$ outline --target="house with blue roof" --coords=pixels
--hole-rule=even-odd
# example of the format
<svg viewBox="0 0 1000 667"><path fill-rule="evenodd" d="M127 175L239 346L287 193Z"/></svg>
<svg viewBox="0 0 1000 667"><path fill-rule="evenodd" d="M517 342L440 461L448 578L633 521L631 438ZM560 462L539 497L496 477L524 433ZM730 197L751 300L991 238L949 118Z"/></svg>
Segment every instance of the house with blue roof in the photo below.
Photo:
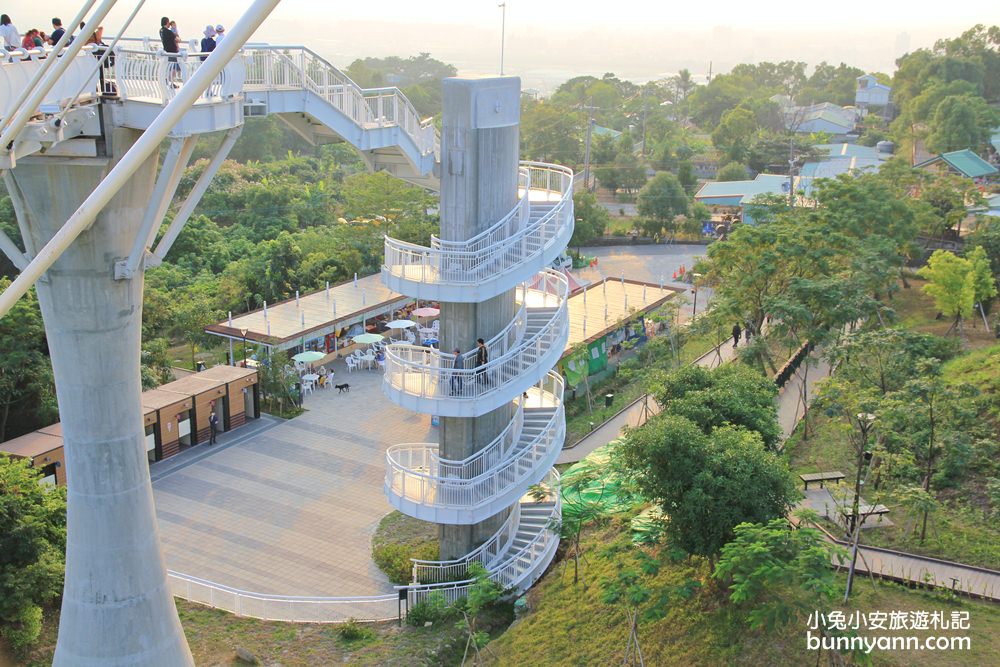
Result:
<svg viewBox="0 0 1000 667"><path fill-rule="evenodd" d="M758 174L756 178L751 180L711 182L704 184L695 196L695 200L712 207L739 208L743 222L754 223L746 208L758 195L771 195L788 196L789 188L789 177L785 175L767 174Z"/></svg>

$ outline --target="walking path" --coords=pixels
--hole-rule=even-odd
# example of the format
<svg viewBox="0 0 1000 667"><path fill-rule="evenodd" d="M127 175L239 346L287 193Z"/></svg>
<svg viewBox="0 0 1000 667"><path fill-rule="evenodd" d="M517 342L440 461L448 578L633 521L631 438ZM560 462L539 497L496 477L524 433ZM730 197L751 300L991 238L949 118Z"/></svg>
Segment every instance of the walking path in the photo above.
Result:
<svg viewBox="0 0 1000 667"><path fill-rule="evenodd" d="M644 423L651 416L659 412L661 408L652 396L644 395L624 408L618 413L573 445L563 450L557 459L556 464L576 463L595 450L618 438L623 434L626 427L634 428ZM729 342L707 352L692 363L697 365L712 369L735 358L737 352Z"/></svg>

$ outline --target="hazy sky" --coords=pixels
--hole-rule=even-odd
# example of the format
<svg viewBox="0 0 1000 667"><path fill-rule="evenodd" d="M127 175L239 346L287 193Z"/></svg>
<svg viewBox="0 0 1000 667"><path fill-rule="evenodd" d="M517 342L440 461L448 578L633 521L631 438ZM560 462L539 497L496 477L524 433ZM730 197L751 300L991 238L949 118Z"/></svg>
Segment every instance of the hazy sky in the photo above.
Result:
<svg viewBox="0 0 1000 667"><path fill-rule="evenodd" d="M511 0L507 2L505 72L523 77L525 86L548 90L573 75L611 72L638 81L668 75L685 66L697 73L726 71L738 62L793 59L815 64L823 60L847 63L870 70L891 71L895 58L909 50L931 45L939 37L952 36L977 23L1000 23L999 0L966 0L949 3L926 0L839 0L835 2L779 2L772 0L716 0L709 2L578 0ZM254 38L259 41L305 44L343 68L360 56L411 55L424 51L454 64L465 74L495 73L499 67L501 12L497 0L381 0L372 3L307 0L283 0ZM207 23L231 25L249 3L235 0L147 0L128 35L155 34L163 13L177 20L184 38L198 37ZM21 32L33 26L48 29L53 14L68 22L81 3L73 0L50 0L29 11L8 5L7 11ZM115 33L135 1L123 0L104 23L107 34Z"/></svg>

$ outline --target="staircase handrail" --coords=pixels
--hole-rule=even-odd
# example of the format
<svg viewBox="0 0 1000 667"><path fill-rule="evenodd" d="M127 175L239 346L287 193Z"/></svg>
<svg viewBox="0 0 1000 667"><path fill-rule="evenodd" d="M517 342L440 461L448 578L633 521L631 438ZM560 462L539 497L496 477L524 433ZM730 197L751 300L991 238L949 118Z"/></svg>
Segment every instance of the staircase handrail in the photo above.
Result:
<svg viewBox="0 0 1000 667"><path fill-rule="evenodd" d="M412 569L412 584L444 582L453 580L456 575L462 578L466 577L466 570L470 562L476 561L488 568L509 548L517 532L517 526L520 519L520 503L515 503L499 529L484 543L464 556L455 559L434 561L434 560L411 559Z"/></svg>
<svg viewBox="0 0 1000 667"><path fill-rule="evenodd" d="M525 262L543 251L558 234L566 228L572 229L573 221L572 186L572 171L560 166L529 163L529 181L541 180L538 175L544 176L544 188L529 188L554 193L552 175L557 175L563 188L557 201L537 220L530 220L530 192L526 192L528 201L523 204L519 201L508 214L483 234L489 236L489 242L484 242L482 233L472 241L458 242L443 241L435 236L429 246L422 246L386 236L383 272L403 278L411 277L422 282L467 285L478 284L505 272L509 268ZM506 228L514 217L525 219L513 233ZM420 267L419 276L410 276L407 269L414 266Z"/></svg>
<svg viewBox="0 0 1000 667"><path fill-rule="evenodd" d="M561 517L561 495L558 491L559 479L559 472L553 469L549 472L546 484L553 490L554 502L553 509L550 513L550 524L544 527L526 544L508 558L488 569L490 579L498 583L505 589L510 587L527 568L520 564L523 557L530 552L529 561L534 562L538 554L544 551L553 538L558 542L559 536L557 525ZM422 601L433 591L442 591L449 602L453 602L464 595L466 589L475 583L475 579L466 579L461 581L424 584L395 586L397 590L406 589L411 601L415 603Z"/></svg>
<svg viewBox="0 0 1000 667"><path fill-rule="evenodd" d="M405 499L428 506L471 510L489 502L518 484L535 469L534 465L518 472L525 460L536 464L558 444L560 450L565 433L564 406L560 396L555 411L539 432L513 456L503 461L497 466L471 478L456 478L418 471L412 463L402 462L403 454L409 453L425 455L433 447L433 443L396 445L394 453L397 458L388 458L389 464L386 475L387 486ZM561 377L551 371L547 379L558 387L562 386ZM417 485L417 493L407 492L407 480Z"/></svg>
<svg viewBox="0 0 1000 667"><path fill-rule="evenodd" d="M568 320L567 307L569 287L566 277L561 273L547 269L541 273L544 287L554 286L558 303L557 310L541 329L529 336L524 337L506 353L481 366L454 368L454 354L411 344L394 344L386 347L385 362L385 380L391 384L390 378L398 374L415 372L438 378L441 384L450 389L452 378L460 378L461 385L453 399L476 399L488 393L479 389L485 384L490 391L500 388L490 386L491 378L517 376L527 367L536 362L539 356L568 332ZM475 360L466 358L464 364L474 364ZM486 379L477 383L477 378ZM427 395L425 390L420 395Z"/></svg>
<svg viewBox="0 0 1000 667"><path fill-rule="evenodd" d="M363 89L341 70L312 50L302 45L271 45L255 44L246 46L243 52L251 57L258 54L271 53L282 54L294 62L290 52L297 52L301 55L298 67L303 79L303 87L307 88L347 114L359 126L385 119L387 115L391 116L391 123L382 122L381 126L396 124L415 142L421 154L426 155L434 150L433 142L429 141L424 130L427 121L421 120L412 104L397 87L383 87L372 89ZM316 80L308 65L314 65L325 77L329 77L350 94L349 98L355 103L350 113L330 95L330 83ZM394 101L392 107L385 107L383 100L388 97ZM375 110L371 107L370 99L377 102Z"/></svg>

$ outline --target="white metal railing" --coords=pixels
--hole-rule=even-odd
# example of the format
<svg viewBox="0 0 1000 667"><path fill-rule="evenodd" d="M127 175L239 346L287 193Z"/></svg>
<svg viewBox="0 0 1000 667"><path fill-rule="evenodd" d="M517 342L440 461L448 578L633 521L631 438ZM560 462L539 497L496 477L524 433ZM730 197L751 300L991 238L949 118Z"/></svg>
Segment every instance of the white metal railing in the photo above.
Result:
<svg viewBox="0 0 1000 667"><path fill-rule="evenodd" d="M310 49L297 45L248 45L244 50L244 58L248 72L246 90L308 89L321 97L362 128L398 126L413 140L422 155L432 154L435 144L435 130L431 119L421 120L413 106L398 88L362 89L344 73Z"/></svg>
<svg viewBox="0 0 1000 667"><path fill-rule="evenodd" d="M421 155L433 154L438 139L432 120L420 118L412 104L398 88L362 89L340 70L311 50L301 45L248 45L242 51L242 57L231 61L210 88L206 98L218 101L245 91L307 90L321 97L362 129L399 126L415 144ZM128 42L130 49L115 49L115 80L122 98L166 104L209 54L183 49L177 54L168 54L159 48L159 42L146 38L122 38L121 42ZM191 48L196 48L192 39Z"/></svg>
<svg viewBox="0 0 1000 667"><path fill-rule="evenodd" d="M93 53L94 45L86 45L64 72L54 83L50 90L41 101L39 108L47 114L54 114L64 109L71 100L87 100L97 95L99 86L99 73L98 62ZM17 99L19 93L29 85L33 77L44 64L45 59L51 56L52 49L37 48L30 50L0 51L0 118L15 114L16 109L10 108ZM84 94L77 99L76 95L79 90L85 90Z"/></svg>
<svg viewBox="0 0 1000 667"><path fill-rule="evenodd" d="M466 241L454 242L433 238L430 246L422 246L386 237L383 272L396 277L425 283L473 286L504 273L542 253L552 242L572 230L573 220L572 184L573 171L562 166L523 161L521 181L527 181L528 189L521 189L524 194L510 212L484 232ZM532 204L544 203L542 216L531 216Z"/></svg>
<svg viewBox="0 0 1000 667"><path fill-rule="evenodd" d="M385 595L345 597L319 597L274 595L245 591L188 575L168 570L168 582L173 595L187 600L230 612L240 616L269 620L292 622L337 623L353 618L360 620L390 620L398 617L398 595L394 593Z"/></svg>
<svg viewBox="0 0 1000 667"><path fill-rule="evenodd" d="M386 452L388 468L400 468L426 471L429 475L461 479L474 479L499 465L520 439L524 418L524 397L519 397L516 402L517 406L514 416L504 429L485 447L462 460L440 459L436 443L404 443L392 446ZM403 460L414 456L406 450L423 450L432 449L419 457L419 462L412 466L404 466Z"/></svg>
<svg viewBox="0 0 1000 667"><path fill-rule="evenodd" d="M524 578L528 571L535 567L542 558L553 552L559 541L559 530L558 525L561 519L561 499L559 491L559 473L553 468L543 486L549 489L549 499L553 504L546 523L528 543L516 550L508 550L497 563L488 569L490 578L506 590L516 587ZM468 589L475 581L471 579L460 581L433 583L403 586L397 586L396 589L407 589L409 604L414 605L426 600L428 596L435 592L440 592L448 602L452 603L465 596Z"/></svg>
<svg viewBox="0 0 1000 667"><path fill-rule="evenodd" d="M386 488L388 493L427 507L450 508L473 510L487 504L521 484L528 478L554 449L561 449L565 434L564 406L562 401L563 379L558 373L551 371L539 384L541 403L556 407L540 431L522 438L513 454L473 477L449 476L442 471L438 457L438 446L433 443L405 444L392 447L387 451Z"/></svg>
<svg viewBox="0 0 1000 667"><path fill-rule="evenodd" d="M394 343L386 348L384 381L389 387L412 396L459 401L480 399L488 394L505 390L506 386L534 366L555 346L564 346L568 330L567 302L569 289L566 277L558 272L547 270L537 274L543 278L537 288L525 291L529 319L531 314L531 300L536 296L545 304L554 302L555 308L541 327L531 335L526 335L504 354L490 359L486 365L474 366L475 358L473 354L466 354L461 368L455 368L455 354L420 346Z"/></svg>
<svg viewBox="0 0 1000 667"><path fill-rule="evenodd" d="M119 96L124 100L136 100L166 105L186 82L190 80L209 54L182 52L176 54L157 51L119 49L115 53L115 63L113 69L114 82L117 86ZM212 103L233 98L241 94L244 87L246 71L241 59L230 61L209 86L197 104Z"/></svg>
<svg viewBox="0 0 1000 667"><path fill-rule="evenodd" d="M450 560L438 561L412 559L412 584L424 584L466 580L468 565L472 562L478 562L488 569L508 550L517 532L520 519L520 503L515 503L501 526L491 538L471 552L460 558Z"/></svg>

